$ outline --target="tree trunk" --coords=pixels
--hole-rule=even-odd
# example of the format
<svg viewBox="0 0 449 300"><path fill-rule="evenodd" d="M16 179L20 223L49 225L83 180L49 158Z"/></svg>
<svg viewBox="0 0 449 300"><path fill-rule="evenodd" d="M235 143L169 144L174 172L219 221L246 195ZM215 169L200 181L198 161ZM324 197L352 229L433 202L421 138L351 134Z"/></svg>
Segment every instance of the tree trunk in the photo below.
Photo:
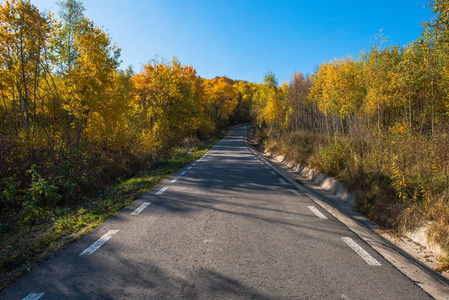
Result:
<svg viewBox="0 0 449 300"><path fill-rule="evenodd" d="M28 93L26 76L25 69L24 47L23 46L23 26L21 27L20 36L20 57L21 63L22 79L24 87L24 94L20 93L20 98L21 108L23 116L22 115L23 122L24 120L23 126L25 130L28 128L29 115L28 106Z"/></svg>

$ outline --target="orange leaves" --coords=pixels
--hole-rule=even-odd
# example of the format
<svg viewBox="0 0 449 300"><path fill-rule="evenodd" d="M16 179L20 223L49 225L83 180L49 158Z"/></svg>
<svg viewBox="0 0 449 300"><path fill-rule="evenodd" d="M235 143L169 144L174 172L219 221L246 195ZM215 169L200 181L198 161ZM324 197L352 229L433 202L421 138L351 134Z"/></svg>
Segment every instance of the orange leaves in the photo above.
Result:
<svg viewBox="0 0 449 300"><path fill-rule="evenodd" d="M62 151L82 150L91 147L114 149L123 148L132 138L138 144L147 146L145 151L154 153L171 148L191 136L209 137L216 129L229 125L229 121L248 120L254 86L245 82L237 82L225 77L203 80L192 66L184 66L175 57L171 62L156 58L150 61L138 74L126 73L118 69L120 50L113 44L109 35L85 17L82 2L75 0L64 0L58 3L60 9L59 20L52 19L51 15L41 13L27 0L8 0L0 5L0 118L5 121L0 124L0 132L6 132L27 139L40 130L47 134L47 140L43 141Z"/></svg>
<svg viewBox="0 0 449 300"><path fill-rule="evenodd" d="M172 145L180 141L187 135L197 134L202 137L207 137L216 129L226 125L230 117L234 115L237 107L243 100L250 101L252 90L250 84L236 82L226 77L217 77L213 79L203 79L197 75L195 69L190 66L184 66L175 58L170 62L156 58L142 68L142 72L133 76L134 95L133 102L134 108L138 113L141 126L147 130L155 143L160 147L164 145ZM247 109L249 111L249 103Z"/></svg>

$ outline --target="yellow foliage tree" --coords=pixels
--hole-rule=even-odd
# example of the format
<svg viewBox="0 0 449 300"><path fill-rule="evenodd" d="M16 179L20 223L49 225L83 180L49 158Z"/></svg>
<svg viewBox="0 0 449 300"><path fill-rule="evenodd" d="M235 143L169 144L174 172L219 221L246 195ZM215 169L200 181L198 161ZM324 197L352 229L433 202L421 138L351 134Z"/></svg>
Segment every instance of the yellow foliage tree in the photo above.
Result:
<svg viewBox="0 0 449 300"><path fill-rule="evenodd" d="M206 79L204 81L204 90L208 103L209 109L209 113L215 123L217 127L223 127L226 123L229 118L234 111L238 104L238 95L237 91L233 87L234 82L230 79L226 77L216 77L210 80Z"/></svg>

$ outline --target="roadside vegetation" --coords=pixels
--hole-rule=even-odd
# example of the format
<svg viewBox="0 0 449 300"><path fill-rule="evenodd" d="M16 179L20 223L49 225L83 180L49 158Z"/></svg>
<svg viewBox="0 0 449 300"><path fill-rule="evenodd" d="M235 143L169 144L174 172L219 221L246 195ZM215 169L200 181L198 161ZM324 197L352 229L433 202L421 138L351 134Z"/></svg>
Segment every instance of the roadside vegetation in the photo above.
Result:
<svg viewBox="0 0 449 300"><path fill-rule="evenodd" d="M197 75L193 67L184 65L176 58L169 60L155 56L136 74L131 68L120 70L120 51L109 35L85 17L82 3L75 0L61 0L56 18L52 13L39 11L29 0L7 0L0 3L0 256L0 283L3 288L10 281L108 218L176 170L203 154L223 131L233 125L249 121L251 98L256 89L255 84L223 77L204 79Z"/></svg>
<svg viewBox="0 0 449 300"><path fill-rule="evenodd" d="M139 173L128 179L122 181L113 186L106 188L96 195L91 197L86 197L81 201L63 206L59 206L45 212L45 218L41 218L39 222L30 223L21 221L21 216L10 215L8 222L3 223L0 233L0 250L0 291L16 278L26 273L92 229L99 225L148 191L153 187L181 168L202 156L217 142L226 136L227 131L223 131L207 141L194 140L174 149L170 156L162 157L149 163Z"/></svg>
<svg viewBox="0 0 449 300"><path fill-rule="evenodd" d="M431 1L431 8L435 14L435 18L423 26L423 32L416 41L404 46L390 46L381 35L377 36L370 50L362 53L356 60L350 57L322 63L312 76L304 76L300 73L295 73L290 82L279 86L274 74L268 72L253 98L253 118L256 124L254 135L260 145L273 152L285 155L292 160L336 177L357 193L359 211L384 228L402 231L429 224L428 238L449 253L449 37L449 6L446 1ZM441 257L440 271L449 268L449 256Z"/></svg>
<svg viewBox="0 0 449 300"><path fill-rule="evenodd" d="M356 58L349 57L322 63L311 77L295 73L290 82L279 85L274 74L268 72L262 85L225 77L201 78L192 66L183 65L178 59L153 58L138 72L120 69L120 50L105 32L85 17L82 3L75 0L62 0L56 18L51 12L40 12L29 0L5 0L0 6L0 283L3 287L114 214L179 168L201 156L230 125L254 121L254 136L260 145L300 163L337 177L358 193L360 211L383 227L400 231L430 223L429 238L449 253L449 7L446 1L430 1L436 19L424 24L422 34L416 41L404 46L390 46L380 34L370 49ZM449 257L442 257L441 269L449 268Z"/></svg>

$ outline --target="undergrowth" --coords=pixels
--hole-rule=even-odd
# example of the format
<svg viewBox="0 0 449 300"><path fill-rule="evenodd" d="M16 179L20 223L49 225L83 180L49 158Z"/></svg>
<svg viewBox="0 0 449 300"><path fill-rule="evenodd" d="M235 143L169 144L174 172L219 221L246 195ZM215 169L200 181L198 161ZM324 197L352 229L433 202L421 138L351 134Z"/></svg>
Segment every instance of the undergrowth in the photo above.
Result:
<svg viewBox="0 0 449 300"><path fill-rule="evenodd" d="M389 132L381 134L366 132L358 136L336 135L332 137L308 131L284 132L256 129L253 135L256 143L275 153L284 155L291 160L337 178L345 184L350 190L355 191L358 199L357 207L358 211L385 229L393 229L400 233L429 223L428 238L449 254L449 137L443 133L430 136L413 134L392 128ZM440 270L449 268L449 256L441 258Z"/></svg>
<svg viewBox="0 0 449 300"><path fill-rule="evenodd" d="M55 186L38 174L35 169L31 169L33 179L31 188L25 193L27 204L16 214L7 214L3 213L0 225L0 284L0 290L6 287L17 278L25 274L58 251L99 225L138 198L160 182L182 167L200 157L226 134L223 133L206 142L197 140L184 143L181 147L176 148L168 155L153 161L137 174L112 186L102 189L102 192L92 197L87 197L82 201L75 203L58 202L60 197ZM3 195L5 201L13 201L19 192L18 183L10 179ZM45 205L37 205L45 201ZM51 200L55 203L47 203Z"/></svg>

